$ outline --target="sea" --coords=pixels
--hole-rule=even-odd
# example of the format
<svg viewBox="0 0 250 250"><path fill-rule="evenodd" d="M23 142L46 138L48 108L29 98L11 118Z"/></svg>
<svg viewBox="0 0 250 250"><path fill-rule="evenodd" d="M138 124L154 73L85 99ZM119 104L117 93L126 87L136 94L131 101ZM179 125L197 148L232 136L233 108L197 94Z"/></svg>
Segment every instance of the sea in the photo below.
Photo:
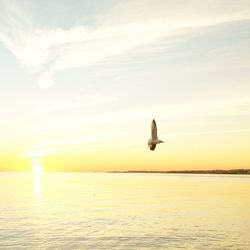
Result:
<svg viewBox="0 0 250 250"><path fill-rule="evenodd" d="M224 249L250 249L250 176L238 175L177 174L131 173L44 173L40 174L24 173L13 173L1 172L0 177L0 249L120 249Z"/></svg>

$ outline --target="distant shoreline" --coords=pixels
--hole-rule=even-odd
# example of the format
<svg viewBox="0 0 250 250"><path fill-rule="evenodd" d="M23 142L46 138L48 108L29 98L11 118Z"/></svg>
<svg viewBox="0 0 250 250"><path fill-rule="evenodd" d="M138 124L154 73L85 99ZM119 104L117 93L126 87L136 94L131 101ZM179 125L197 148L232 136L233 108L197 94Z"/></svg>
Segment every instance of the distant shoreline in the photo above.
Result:
<svg viewBox="0 0 250 250"><path fill-rule="evenodd" d="M250 169L237 169L223 170L219 170L215 169L217 170L190 170L166 171L148 171L144 170L128 171L110 171L107 173L153 173L166 174L170 173L175 174L233 174L246 175L250 175Z"/></svg>
<svg viewBox="0 0 250 250"><path fill-rule="evenodd" d="M148 174L152 173L159 174L221 174L221 175L225 174L238 175L250 175L250 169L233 169L227 170L216 169L212 170L170 170L166 171L148 170L137 170L117 171L73 171L75 170L69 171L44 171L44 173L125 173L123 174L130 173L143 173ZM16 171L10 170L0 170L0 173L28 173L32 174L31 170Z"/></svg>

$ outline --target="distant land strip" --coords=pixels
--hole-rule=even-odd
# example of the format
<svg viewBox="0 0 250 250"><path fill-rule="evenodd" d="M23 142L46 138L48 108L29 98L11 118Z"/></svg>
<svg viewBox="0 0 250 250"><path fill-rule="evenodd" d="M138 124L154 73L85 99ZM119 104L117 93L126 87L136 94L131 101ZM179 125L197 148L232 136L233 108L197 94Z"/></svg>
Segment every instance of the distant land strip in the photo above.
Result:
<svg viewBox="0 0 250 250"><path fill-rule="evenodd" d="M224 170L217 169L213 170L189 170L167 171L148 171L144 170L126 171L111 171L108 173L160 173L164 174L167 173L186 174L235 174L246 175L250 175L250 169L236 169Z"/></svg>

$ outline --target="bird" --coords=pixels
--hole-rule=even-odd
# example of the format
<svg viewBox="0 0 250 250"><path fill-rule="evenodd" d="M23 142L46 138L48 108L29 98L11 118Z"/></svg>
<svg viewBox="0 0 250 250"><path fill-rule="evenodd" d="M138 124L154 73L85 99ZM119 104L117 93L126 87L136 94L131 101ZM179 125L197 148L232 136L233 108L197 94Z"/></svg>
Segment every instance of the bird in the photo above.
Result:
<svg viewBox="0 0 250 250"><path fill-rule="evenodd" d="M164 142L158 139L157 132L157 128L155 120L153 118L151 125L151 137L148 141L148 145L151 151L153 151L156 147L157 144L164 143Z"/></svg>

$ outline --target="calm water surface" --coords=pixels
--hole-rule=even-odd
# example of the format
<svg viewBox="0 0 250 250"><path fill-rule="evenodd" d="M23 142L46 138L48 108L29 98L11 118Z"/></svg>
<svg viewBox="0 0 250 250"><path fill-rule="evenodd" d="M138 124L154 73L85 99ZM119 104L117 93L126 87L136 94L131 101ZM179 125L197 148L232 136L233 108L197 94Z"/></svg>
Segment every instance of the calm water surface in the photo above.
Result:
<svg viewBox="0 0 250 250"><path fill-rule="evenodd" d="M36 176L32 174L0 173L0 249L250 249L250 176L202 175L143 174L79 173L48 173Z"/></svg>

